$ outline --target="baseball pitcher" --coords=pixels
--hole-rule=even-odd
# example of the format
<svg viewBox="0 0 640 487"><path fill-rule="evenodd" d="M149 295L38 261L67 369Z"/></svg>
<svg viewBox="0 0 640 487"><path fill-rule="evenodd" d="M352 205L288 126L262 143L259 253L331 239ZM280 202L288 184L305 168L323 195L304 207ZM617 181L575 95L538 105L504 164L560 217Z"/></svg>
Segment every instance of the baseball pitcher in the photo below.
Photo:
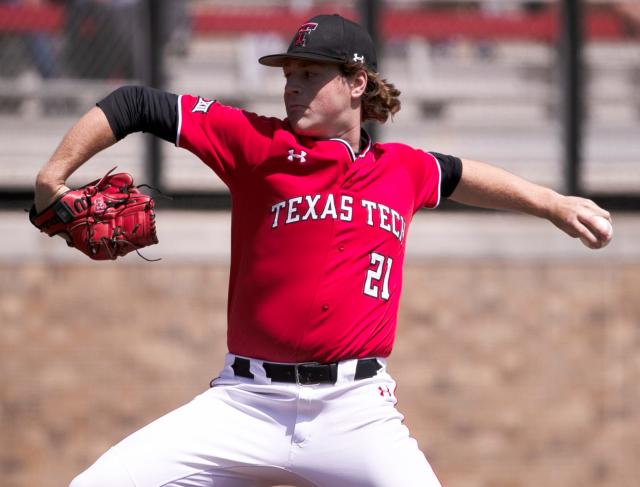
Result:
<svg viewBox="0 0 640 487"><path fill-rule="evenodd" d="M228 351L224 366L210 388L185 405L123 439L71 482L71 487L263 486L281 483L311 487L435 487L441 484L403 422L403 416L396 408L395 383L386 366L395 336L406 242L413 215L422 208L435 209L444 197L469 205L518 211L547 219L571 236L582 239L590 248L599 248L610 239L609 213L587 199L564 196L489 165L401 144L376 142L361 128L365 120L384 122L400 109L399 91L379 75L371 36L360 26L337 15L319 15L297 28L287 52L263 57L258 62L283 70L286 119L265 117L197 96L172 94L138 86L117 88L79 120L38 174L32 221L40 226L53 222L64 237L72 233L59 222L64 217L99 222L104 203L94 203L95 188L70 199L66 179L97 152L136 131L147 131L195 154L228 186L232 197L232 234L228 305ZM124 231L105 230L100 242L114 248L87 252L112 258L132 246L134 233L144 231L133 223ZM94 230L81 232L73 246L81 246ZM98 216L86 216L95 206Z"/></svg>

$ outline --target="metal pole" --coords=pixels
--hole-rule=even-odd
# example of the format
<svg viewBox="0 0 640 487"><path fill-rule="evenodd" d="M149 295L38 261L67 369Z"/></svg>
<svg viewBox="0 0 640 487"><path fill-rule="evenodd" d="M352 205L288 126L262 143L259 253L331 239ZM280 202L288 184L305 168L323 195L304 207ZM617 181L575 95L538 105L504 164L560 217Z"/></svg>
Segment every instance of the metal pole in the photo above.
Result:
<svg viewBox="0 0 640 487"><path fill-rule="evenodd" d="M358 5L360 19L361 25L367 29L373 40L379 62L381 53L380 44L379 22L380 1L378 0L359 0ZM365 127L374 142L376 141L379 131L379 125L375 122L365 122Z"/></svg>
<svg viewBox="0 0 640 487"><path fill-rule="evenodd" d="M164 31L163 24L165 20L164 10L165 6L164 0L141 0L142 6L141 13L146 29L143 51L147 60L142 81L148 86L159 89L163 89L164 83L164 75L163 54L164 40L163 35ZM146 133L145 158L147 180L151 186L162 189L162 142L156 137Z"/></svg>
<svg viewBox="0 0 640 487"><path fill-rule="evenodd" d="M583 34L582 27L582 0L563 0L560 12L561 37L560 48L560 68L562 75L562 106L564 158L565 170L565 189L570 194L583 194L583 189L581 183L582 152L582 124L584 112L583 97L583 91L584 83L582 57Z"/></svg>

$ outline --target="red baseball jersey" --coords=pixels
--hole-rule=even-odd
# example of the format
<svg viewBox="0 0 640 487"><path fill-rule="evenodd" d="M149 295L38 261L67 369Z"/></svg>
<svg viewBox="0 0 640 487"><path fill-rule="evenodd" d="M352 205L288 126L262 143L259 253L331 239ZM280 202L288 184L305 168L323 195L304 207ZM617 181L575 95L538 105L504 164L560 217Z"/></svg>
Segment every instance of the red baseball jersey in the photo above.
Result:
<svg viewBox="0 0 640 487"><path fill-rule="evenodd" d="M334 361L345 359L390 355L394 341L402 282L402 271L407 235L412 217L420 207L436 208L440 199L441 170L434 155L397 143L369 144L357 157L346 142L340 139L320 140L296 136L285 120L265 117L190 95L182 95L179 100L179 113L177 145L191 151L207 164L228 186L232 200L231 262L228 296L228 350L234 354L277 362Z"/></svg>

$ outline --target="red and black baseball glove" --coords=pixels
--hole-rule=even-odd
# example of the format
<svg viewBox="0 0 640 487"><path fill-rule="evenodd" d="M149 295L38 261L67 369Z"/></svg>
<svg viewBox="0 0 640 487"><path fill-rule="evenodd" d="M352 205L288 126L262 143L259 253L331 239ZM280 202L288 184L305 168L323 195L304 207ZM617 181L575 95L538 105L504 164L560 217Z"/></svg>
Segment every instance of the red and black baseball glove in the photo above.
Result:
<svg viewBox="0 0 640 487"><path fill-rule="evenodd" d="M155 224L154 201L151 196L144 194L134 185L132 175L125 173L111 174L115 167L102 178L77 189L67 191L48 207L39 213L32 207L29 213L29 218L33 225L50 236L60 235L64 237L70 247L74 247L95 260L113 260L135 250L158 243Z"/></svg>

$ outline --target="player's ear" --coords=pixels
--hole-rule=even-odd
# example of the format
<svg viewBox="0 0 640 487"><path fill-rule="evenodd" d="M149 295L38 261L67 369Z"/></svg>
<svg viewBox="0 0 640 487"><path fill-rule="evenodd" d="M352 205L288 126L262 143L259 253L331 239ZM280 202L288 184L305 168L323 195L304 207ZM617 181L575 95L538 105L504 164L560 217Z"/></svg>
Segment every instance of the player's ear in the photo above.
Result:
<svg viewBox="0 0 640 487"><path fill-rule="evenodd" d="M360 98L364 93L366 89L368 80L368 75L364 69L359 69L351 78L350 82L351 88L351 93L353 98Z"/></svg>

